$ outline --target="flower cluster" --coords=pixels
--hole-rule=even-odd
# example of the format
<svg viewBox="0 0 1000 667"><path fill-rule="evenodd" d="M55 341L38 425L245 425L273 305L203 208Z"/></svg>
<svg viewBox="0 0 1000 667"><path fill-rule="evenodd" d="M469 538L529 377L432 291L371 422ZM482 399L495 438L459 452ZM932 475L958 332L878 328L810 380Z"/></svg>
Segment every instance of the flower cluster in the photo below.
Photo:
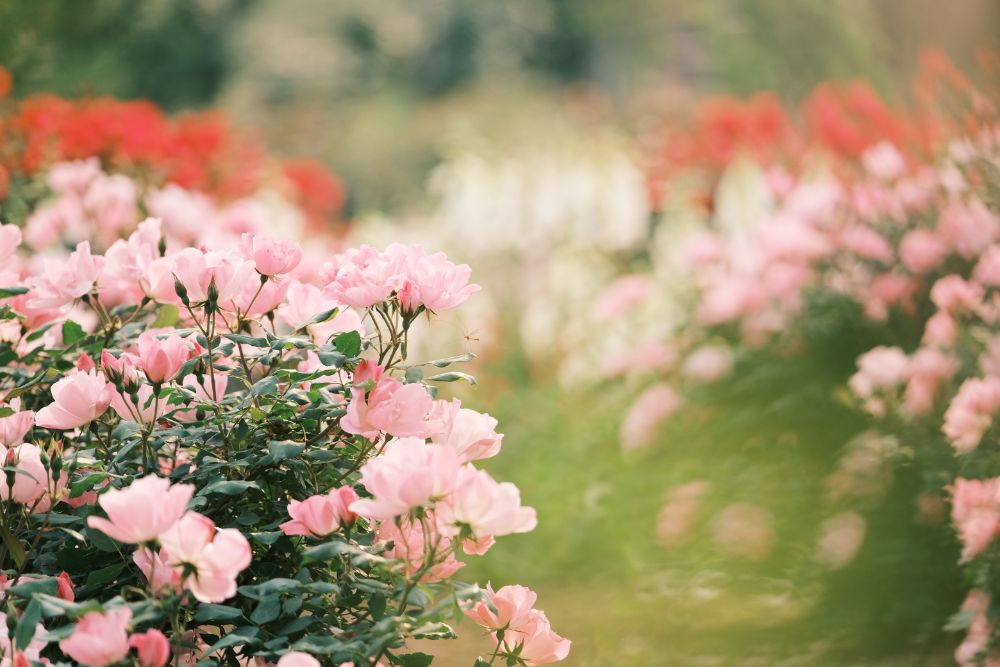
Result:
<svg viewBox="0 0 1000 667"><path fill-rule="evenodd" d="M260 193L277 192L313 230L321 230L335 220L345 200L341 183L317 161L308 159L277 161L249 133L233 129L223 114L212 110L170 119L153 103L102 98L75 100L44 94L7 102L0 93L0 205L4 205L6 219L34 210L45 184L57 195L41 219L26 231L26 241L34 248L48 244L59 232L113 240L138 222L139 209L169 219L156 205L178 214L195 213L196 220L187 219L183 242L199 239L211 222L197 215L222 215L222 224L241 225L240 218L259 218L261 213L242 203L260 199ZM265 213L262 224L274 223L274 215ZM210 205L228 210L217 213L203 210ZM0 67L0 81L7 74Z"/></svg>
<svg viewBox="0 0 1000 667"><path fill-rule="evenodd" d="M97 667L126 663L150 667L200 663L304 665L429 665L431 656L407 651L406 639L455 636L446 622L458 607L482 616L503 605L504 595L453 580L464 555L483 554L502 536L533 530L537 517L513 484L498 481L474 463L499 454L503 437L494 418L437 395L445 383L473 378L454 370L423 374L471 358L465 355L416 365L407 359L411 324L460 305L478 290L467 267L413 245L350 249L316 265L297 243L236 226L213 245L201 234L187 236L169 220L177 206L197 206L197 195L173 186L147 193L142 203L132 180L104 172L95 160L56 163L45 175L55 197L28 216L24 227L0 225L0 453L4 458L0 560L6 606L0 650L6 665L66 661ZM525 607L493 629L492 656L476 664L541 665L566 658L570 642L555 634L543 612ZM68 214L98 221L67 256L36 251L63 243L81 228ZM134 221L141 209L164 216Z"/></svg>

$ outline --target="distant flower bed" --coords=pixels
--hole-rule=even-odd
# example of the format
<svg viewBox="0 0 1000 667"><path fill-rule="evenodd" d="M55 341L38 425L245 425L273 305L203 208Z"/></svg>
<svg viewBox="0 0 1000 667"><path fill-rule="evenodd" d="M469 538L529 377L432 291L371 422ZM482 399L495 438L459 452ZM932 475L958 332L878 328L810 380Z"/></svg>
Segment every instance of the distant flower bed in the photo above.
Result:
<svg viewBox="0 0 1000 667"><path fill-rule="evenodd" d="M863 331L880 344L858 357L855 372L844 370L841 391L826 399L862 412L871 430L846 445L838 468L827 478L829 498L868 494L883 465L895 461L922 466L923 489L913 508L928 516L948 496L962 551L959 557L976 589L950 626L970 632L956 657L963 666L993 655L995 617L989 599L995 589L996 537L1000 532L1000 498L995 489L1000 468L995 425L1000 406L998 323L1000 319L1000 111L994 91L978 87L942 60L931 55L909 105L890 106L864 86L822 86L797 114L764 95L745 104L725 99L704 107L692 127L671 132L651 171L657 207L662 211L651 252L628 268L595 299L590 315L595 325L626 333L627 344L604 347L605 378L628 377L643 387L621 424L621 447L630 451L654 444L662 424L683 410L688 396L702 388L740 383L762 359L815 359L832 366L835 331ZM752 559L770 548L772 517L761 507L734 505L715 519L719 549L737 544ZM851 561L865 540L865 519L854 510L832 516L822 529L816 559L834 570ZM707 487L698 479L669 493L657 527L663 546L675 547L694 523ZM639 325L662 311L672 313L669 335Z"/></svg>

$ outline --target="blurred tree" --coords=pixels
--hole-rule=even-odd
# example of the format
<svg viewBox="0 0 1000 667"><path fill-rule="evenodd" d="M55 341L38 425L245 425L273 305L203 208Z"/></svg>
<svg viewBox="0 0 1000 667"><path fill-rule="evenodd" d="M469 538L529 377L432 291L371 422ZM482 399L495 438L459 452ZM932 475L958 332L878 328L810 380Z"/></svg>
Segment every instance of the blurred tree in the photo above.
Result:
<svg viewBox="0 0 1000 667"><path fill-rule="evenodd" d="M169 109L199 106L211 101L223 84L230 67L228 40L253 0L159 0L137 3L126 0L90 0L72 3L56 0L5 0L0 3L0 63L14 74L15 94L21 96L41 90L67 95L90 94L110 94L125 98L146 97Z"/></svg>

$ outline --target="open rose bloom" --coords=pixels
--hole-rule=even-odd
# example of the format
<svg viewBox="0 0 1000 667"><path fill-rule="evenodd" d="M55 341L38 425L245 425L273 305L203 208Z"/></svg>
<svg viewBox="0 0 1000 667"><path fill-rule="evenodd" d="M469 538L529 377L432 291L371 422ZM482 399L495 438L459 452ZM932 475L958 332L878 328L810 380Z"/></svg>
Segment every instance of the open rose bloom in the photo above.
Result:
<svg viewBox="0 0 1000 667"><path fill-rule="evenodd" d="M168 121L154 107L107 101L93 108L66 103L60 111L155 133L159 141L144 151L126 141L95 147L106 160L75 152L69 139L49 158L28 120L51 100L27 102L26 119L0 126L27 133L10 149L39 151L22 167L43 194L24 218L0 227L0 501L3 505L0 594L5 604L0 642L0 665L62 664L111 665L223 664L303 666L427 664L407 646L410 638L461 616L455 603L474 606L487 598L481 587L454 579L465 558L486 552L502 536L532 530L538 520L513 484L497 481L472 462L501 453L497 419L434 395L469 375L445 368L472 355L443 360L407 358L410 325L458 307L478 291L469 266L414 245L345 249L323 235L297 240L301 225L334 212L339 200L311 207L303 187L328 185L321 169L300 162L287 174L270 161L239 160L243 174L216 150L238 156L242 143L220 130L201 158L185 160L178 146L206 120ZM539 610L519 628L520 664L541 664L565 658L568 648ZM445 370L423 376L413 371L430 361ZM47 132L87 132L60 124L60 115ZM284 202L256 196L265 187ZM498 647L487 637L482 654Z"/></svg>

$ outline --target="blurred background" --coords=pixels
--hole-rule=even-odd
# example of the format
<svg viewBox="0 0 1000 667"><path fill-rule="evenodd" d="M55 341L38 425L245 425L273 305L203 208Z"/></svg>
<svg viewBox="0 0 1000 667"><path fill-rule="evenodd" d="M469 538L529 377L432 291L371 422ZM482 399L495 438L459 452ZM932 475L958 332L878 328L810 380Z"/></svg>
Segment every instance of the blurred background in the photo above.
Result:
<svg viewBox="0 0 1000 667"><path fill-rule="evenodd" d="M827 80L863 79L888 100L907 98L923 47L936 46L961 68L973 68L982 50L1000 50L1000 5L993 0L686 0L506 0L339 0L89 0L0 0L0 63L13 74L15 98L41 92L151 99L173 112L220 106L280 154L318 156L342 178L348 193L349 242L417 241L471 264L483 291L419 348L422 355L476 351L479 387L463 391L463 400L497 417L506 436L504 453L486 467L516 484L541 518L535 533L509 538L467 568L467 578L533 586L557 631L575 641L569 665L945 665L958 638L942 630L964 593L950 534L912 520L915 473L887 471L864 457L880 444L856 440L865 424L829 397L873 340L865 330L816 329L824 358L764 364L680 414L641 452L623 452L620 423L637 386L595 373L618 342L613 333L578 317L615 274L642 264L651 251L647 153L672 120L688 118L701 100L721 94L745 97L766 89L793 106ZM851 441L860 466L879 490L857 558L835 568L814 555L831 473L845 465L839 455ZM661 529L667 504L699 503L698 527L681 546ZM470 623L461 642L439 648L443 664L467 664L484 648ZM649 315L649 331L670 329L667 306ZM737 547L718 536L736 533Z"/></svg>

